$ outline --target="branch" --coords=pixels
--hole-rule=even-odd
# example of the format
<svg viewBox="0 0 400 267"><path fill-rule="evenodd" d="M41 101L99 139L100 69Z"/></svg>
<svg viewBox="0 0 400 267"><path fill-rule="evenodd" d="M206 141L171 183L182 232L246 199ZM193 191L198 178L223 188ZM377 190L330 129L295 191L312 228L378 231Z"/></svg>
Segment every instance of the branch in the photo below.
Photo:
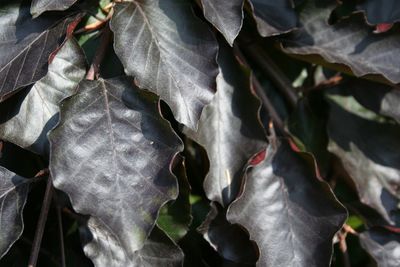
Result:
<svg viewBox="0 0 400 267"><path fill-rule="evenodd" d="M50 206L53 192L51 175L50 177L49 175L47 182L47 184L43 202L36 230L35 235L33 242L31 253L29 260L28 267L35 267L37 262L39 252L46 222Z"/></svg>
<svg viewBox="0 0 400 267"><path fill-rule="evenodd" d="M102 32L101 38L99 46L96 51L93 61L87 74L86 77L87 80L93 80L98 78L100 69L100 65L104 58L112 38L112 34L107 21L107 25L104 28Z"/></svg>

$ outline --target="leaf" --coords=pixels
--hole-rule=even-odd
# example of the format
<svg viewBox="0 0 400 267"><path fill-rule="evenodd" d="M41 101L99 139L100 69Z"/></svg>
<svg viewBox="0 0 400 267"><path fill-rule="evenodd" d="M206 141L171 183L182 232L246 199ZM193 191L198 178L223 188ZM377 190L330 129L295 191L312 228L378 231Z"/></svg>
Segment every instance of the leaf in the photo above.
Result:
<svg viewBox="0 0 400 267"><path fill-rule="evenodd" d="M400 71L398 67L400 63L400 57L396 56L400 53L400 35L396 31L392 34L374 34L372 29L365 24L363 17L354 15L349 18L340 20L339 22L333 25L328 25L328 18L332 10L336 5L335 1L329 1L324 5L315 4L313 0L308 0L300 15L300 20L303 26L298 31L283 39L283 44L285 51L293 54L308 55L320 55L322 58L330 63L336 63L343 64L351 68L352 72L357 76L363 76L369 74L379 74L383 76L392 83L400 83Z"/></svg>
<svg viewBox="0 0 400 267"><path fill-rule="evenodd" d="M228 1L220 0L201 0L203 8L205 18L213 24L224 36L228 43L232 46L234 41L238 35L241 29L243 21L243 8L244 0L232 0Z"/></svg>
<svg viewBox="0 0 400 267"><path fill-rule="evenodd" d="M4 256L15 242L19 239L22 234L24 226L22 213L26 202L29 190L29 180L19 176L12 172L0 166L0 259Z"/></svg>
<svg viewBox="0 0 400 267"><path fill-rule="evenodd" d="M217 77L217 92L213 100L204 110L201 116L197 132L187 131L188 136L198 143L205 147L210 161L210 170L204 182L204 188L208 198L219 203L223 206L227 206L237 195L240 188L241 182L245 167L250 158L258 152L264 149L266 145L266 138L263 129L259 120L259 114L260 104L258 100L250 91L250 76L248 71L238 65L230 48L221 44L218 60L220 68L220 73Z"/></svg>
<svg viewBox="0 0 400 267"><path fill-rule="evenodd" d="M57 48L61 38L67 30L67 26L76 19L76 16L68 17L64 14L44 16L33 20L29 11L29 6L20 3L22 1L12 1L13 3L0 5L0 82L0 103L18 90L41 79L47 72L49 57Z"/></svg>
<svg viewBox="0 0 400 267"><path fill-rule="evenodd" d="M169 123L161 117L158 108L158 100L153 94L144 92L133 86L133 82L124 78L102 79L94 81L83 80L79 85L77 94L63 101L61 107L59 124L49 135L51 147L50 164L49 168L53 178L55 187L69 194L74 210L89 217L88 224L93 241L83 248L97 266L137 266L132 261L136 251L142 248L146 239L155 223L160 207L168 201L177 197L177 182L170 170L171 161L182 148L181 141L173 131ZM97 247L93 252L92 247Z"/></svg>
<svg viewBox="0 0 400 267"><path fill-rule="evenodd" d="M258 30L261 36L266 37L288 32L294 29L297 25L297 21L298 19L294 9L294 5L291 0L283 0L279 1L273 0L250 0L249 2L251 6L253 11L253 15L256 21Z"/></svg>
<svg viewBox="0 0 400 267"><path fill-rule="evenodd" d="M211 203L211 209L206 219L198 229L198 230L214 249L224 258L237 263L243 264L254 265L258 258L257 247L253 242L249 240L249 235L238 225L229 223L226 218L226 210L222 209L218 204Z"/></svg>
<svg viewBox="0 0 400 267"><path fill-rule="evenodd" d="M174 202L167 203L160 211L157 221L157 225L170 237L176 242L177 242L186 235L189 230L189 227L193 219L191 214L190 195L190 185L186 175L185 161L182 158L181 161L174 169L174 173L178 179L179 189L179 194L177 198Z"/></svg>
<svg viewBox="0 0 400 267"><path fill-rule="evenodd" d="M242 194L228 207L227 218L231 223L238 223L245 227L250 234L250 239L256 241L260 251L259 266L329 266L332 253L332 239L335 233L340 229L346 218L346 211L336 199L328 185L323 182L318 181L315 172L311 170L309 164L304 160L307 154L294 152L285 140L272 139L267 151L265 160L248 172Z"/></svg>
<svg viewBox="0 0 400 267"><path fill-rule="evenodd" d="M400 2L396 0L365 0L357 6L357 10L364 12L367 19L368 23L375 25L383 23L392 23L396 22L400 20L400 12L399 14L400 6Z"/></svg>
<svg viewBox="0 0 400 267"><path fill-rule="evenodd" d="M400 179L400 156L398 152L400 148L400 143L398 137L400 134L400 127L391 123L374 120L373 114L369 115L364 109L358 110L357 102L350 98L341 99L333 94L329 97L336 100L329 101L330 109L328 124L328 132L330 139L328 150L336 155L342 162L344 167L356 185L361 202L373 208L377 211L390 223L394 224L396 220L396 213L400 199L400 193L399 189Z"/></svg>
<svg viewBox="0 0 400 267"><path fill-rule="evenodd" d="M142 248L134 253L133 257L129 263L124 263L127 265L107 265L110 259L106 258L101 258L97 255L100 248L98 247L96 243L90 243L85 246L85 253L91 258L96 258L94 262L95 266L122 266L127 267L131 266L144 267L175 267L182 266L184 256L181 250L163 231L156 227L154 227L150 235L146 240ZM85 228L81 228L81 235L84 242L91 241L85 239L90 238L90 232ZM107 240L107 235L101 237L102 239ZM100 235L104 233L103 231L99 231ZM117 246L117 244L111 244Z"/></svg>
<svg viewBox="0 0 400 267"><path fill-rule="evenodd" d="M192 12L190 2L183 0L158 0L140 1L136 0L132 2L116 4L115 11L110 26L114 33L114 44L115 50L125 68L126 73L136 78L141 88L148 89L157 94L170 105L176 120L195 130L203 107L211 101L215 90L215 81L218 71L215 61L218 48L216 40L205 24L195 17Z"/></svg>
<svg viewBox="0 0 400 267"><path fill-rule="evenodd" d="M0 104L0 138L42 155L49 155L49 144L47 138L47 132L55 126L58 120L59 102L67 96L72 95L78 84L84 77L86 70L86 66L85 57L81 49L74 39L68 39L61 48L49 66L47 74L30 88L25 89Z"/></svg>
<svg viewBox="0 0 400 267"><path fill-rule="evenodd" d="M380 227L371 228L371 229L360 234L360 242L362 247L373 257L380 267L396 267L400 265L400 234L392 232Z"/></svg>
<svg viewBox="0 0 400 267"><path fill-rule="evenodd" d="M77 0L32 0L30 11L30 12L34 18L38 17L40 15L44 12L49 11L53 11L58 10L58 11L67 9L74 4Z"/></svg>

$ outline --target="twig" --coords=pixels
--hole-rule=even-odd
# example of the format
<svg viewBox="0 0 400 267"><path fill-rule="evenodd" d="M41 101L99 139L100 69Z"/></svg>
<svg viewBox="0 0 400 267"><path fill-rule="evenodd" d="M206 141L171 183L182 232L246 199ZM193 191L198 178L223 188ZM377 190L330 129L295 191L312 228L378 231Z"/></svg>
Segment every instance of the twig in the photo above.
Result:
<svg viewBox="0 0 400 267"><path fill-rule="evenodd" d="M62 267L66 267L65 251L64 242L63 226L62 221L61 206L60 208L59 202L57 198L57 194L53 194L53 199L56 204L56 208L58 225L59 234L60 244L61 263L61 265Z"/></svg>
<svg viewBox="0 0 400 267"><path fill-rule="evenodd" d="M284 74L263 49L262 50L256 42L251 44L246 44L241 47L246 55L253 61L263 70L277 87L283 94L291 106L295 108L298 98L292 85L290 80Z"/></svg>
<svg viewBox="0 0 400 267"><path fill-rule="evenodd" d="M103 30L99 46L95 54L93 61L87 74L86 77L87 80L92 80L97 79L99 75L100 65L104 58L108 47L110 42L111 42L112 34L110 29L108 23L107 24Z"/></svg>
<svg viewBox="0 0 400 267"><path fill-rule="evenodd" d="M42 247L41 247L39 251L39 253L40 253L45 256L49 258L55 265L56 266L60 266L60 264L58 258L53 255L53 253L52 253L46 249ZM32 241L25 237L23 235L20 240L28 246L32 247Z"/></svg>
<svg viewBox="0 0 400 267"><path fill-rule="evenodd" d="M51 202L53 192L51 175L50 177L49 175L47 182L47 184L43 202L36 229L35 236L33 242L31 253L29 260L28 267L35 267L37 262L38 256L40 249L41 243L48 214Z"/></svg>

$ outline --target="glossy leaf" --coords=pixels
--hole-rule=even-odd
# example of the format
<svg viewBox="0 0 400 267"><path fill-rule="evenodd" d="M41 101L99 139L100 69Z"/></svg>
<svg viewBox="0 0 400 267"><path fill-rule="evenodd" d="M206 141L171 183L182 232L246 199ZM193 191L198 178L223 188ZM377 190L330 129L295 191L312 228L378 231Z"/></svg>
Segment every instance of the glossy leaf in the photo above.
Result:
<svg viewBox="0 0 400 267"><path fill-rule="evenodd" d="M30 11L33 17L35 18L42 14L44 12L49 11L53 11L58 10L58 11L67 9L74 4L77 0L32 0L31 7Z"/></svg>
<svg viewBox="0 0 400 267"><path fill-rule="evenodd" d="M0 102L3 101L17 90L23 87L33 83L42 78L46 73L50 54L56 50L60 42L61 38L67 30L67 25L75 19L75 17L69 17L65 18L65 14L45 16L36 19L32 19L28 6L18 1L10 1L10 3L0 6L0 91Z"/></svg>
<svg viewBox="0 0 400 267"><path fill-rule="evenodd" d="M110 80L82 81L78 88L78 93L62 102L60 114L60 123L49 135L51 145L50 168L55 187L67 193L75 210L80 213L89 216L88 224L91 234L91 240L84 248L85 252L97 266L137 266L133 259L137 250L142 248L147 237L154 226L160 207L168 201L177 197L177 182L170 170L171 161L182 147L181 141L173 131L169 123L162 118L158 109L158 100L153 94L140 91L129 79L115 78Z"/></svg>
<svg viewBox="0 0 400 267"><path fill-rule="evenodd" d="M86 65L84 53L74 39L69 39L58 52L49 66L47 75L34 84L31 88L27 88L0 104L0 138L42 155L49 155L49 146L47 138L47 132L55 126L58 120L59 102L67 96L72 95L78 84L84 77L86 70L85 65Z"/></svg>
<svg viewBox="0 0 400 267"><path fill-rule="evenodd" d="M400 20L400 2L397 0L365 0L357 6L357 10L364 12L368 22L371 24L375 25L383 23L392 23L396 22Z"/></svg>
<svg viewBox="0 0 400 267"><path fill-rule="evenodd" d="M225 206L235 199L239 191L246 164L252 156L266 147L266 138L259 119L259 115L260 103L252 93L250 89L250 76L247 70L240 66L229 47L221 45L218 60L220 68L220 73L217 78L217 92L212 102L204 109L199 122L199 127L197 132L187 132L189 136L198 143L205 147L210 161L210 170L204 182L204 188L208 198Z"/></svg>
<svg viewBox="0 0 400 267"><path fill-rule="evenodd" d="M248 172L243 191L239 198L230 205L226 216L230 222L240 224L246 228L250 234L250 239L256 241L260 251L258 266L329 266L332 252L332 240L335 233L340 229L346 218L346 211L341 204L337 201L328 185L318 180L315 173L306 161L307 154L294 152L286 141L282 140L272 139L271 144L267 149L265 160Z"/></svg>
<svg viewBox="0 0 400 267"><path fill-rule="evenodd" d="M350 98L341 99L337 97L335 101L330 101L330 110L328 124L328 132L330 139L328 149L337 156L342 162L345 169L351 177L356 185L361 202L373 208L377 211L389 222L393 224L396 220L396 211L400 202L400 193L398 185L400 184L400 161L399 154L400 144L398 136L400 135L400 126L386 122L381 122L370 116L375 115L369 113L363 109L359 110L359 104ZM335 95L331 94L331 99Z"/></svg>
<svg viewBox="0 0 400 267"><path fill-rule="evenodd" d="M229 223L226 218L226 210L222 209L218 204L211 203L211 209L206 219L198 229L199 232L203 234L203 236L217 252L226 259L241 264L254 265L258 258L257 247L249 238L249 236L245 231L245 230L238 225Z"/></svg>
<svg viewBox="0 0 400 267"><path fill-rule="evenodd" d="M331 12L336 5L335 1L329 1L324 5L315 3L311 0L308 0L306 5L302 10L300 18L303 27L285 39L283 43L286 51L290 53L304 55L320 55L324 59L330 63L336 63L343 64L349 67L356 76L363 76L369 74L380 74L393 83L400 83L400 71L398 67L400 63L400 57L398 56L400 52L400 34L396 32L386 35L378 34L374 34L372 29L365 23L362 15L354 15L349 18L341 20L333 25L328 25L328 18Z"/></svg>
<svg viewBox="0 0 400 267"><path fill-rule="evenodd" d="M169 104L177 120L195 130L203 107L211 101L215 88L215 77L219 73L215 62L218 46L216 40L205 24L199 20L193 15L190 2L182 0L158 0L140 1L136 0L132 2L117 4L115 8L115 13L111 21L111 28L114 32L115 50L125 68L127 74L135 77L140 87L153 91Z"/></svg>
<svg viewBox="0 0 400 267"><path fill-rule="evenodd" d="M146 240L143 247L139 250L135 252L130 260L122 265L105 265L112 260L98 255L101 248L97 247L97 243L93 242L90 243L85 246L85 252L90 258L95 259L94 262L95 266L109 266L144 267L175 267L182 266L184 255L180 248L161 230L157 227L154 227L150 235ZM81 235L84 243L86 242L90 242L91 235L87 228L81 228ZM102 239L107 240L107 235L101 237ZM98 229L100 235L105 232ZM111 245L119 246L119 245L111 243Z"/></svg>
<svg viewBox="0 0 400 267"><path fill-rule="evenodd" d="M19 176L12 172L0 166L0 258L4 256L15 242L19 239L22 234L24 226L22 214L27 198L29 190L29 180Z"/></svg>
<svg viewBox="0 0 400 267"><path fill-rule="evenodd" d="M297 21L298 19L294 9L294 5L291 0L283 0L279 1L273 0L249 0L252 7L254 17L257 23L257 27L260 34L264 37L271 36L279 34L288 32L294 29L297 25Z"/></svg>
<svg viewBox="0 0 400 267"><path fill-rule="evenodd" d="M377 263L379 267L396 267L400 265L400 234L392 232L380 227L376 227L364 232L360 234L360 242L363 248L374 258Z"/></svg>
<svg viewBox="0 0 400 267"><path fill-rule="evenodd" d="M201 0L203 8L205 18L213 24L224 36L230 45L233 45L234 41L238 35L241 29L243 20L243 0L232 0L228 1L222 0Z"/></svg>

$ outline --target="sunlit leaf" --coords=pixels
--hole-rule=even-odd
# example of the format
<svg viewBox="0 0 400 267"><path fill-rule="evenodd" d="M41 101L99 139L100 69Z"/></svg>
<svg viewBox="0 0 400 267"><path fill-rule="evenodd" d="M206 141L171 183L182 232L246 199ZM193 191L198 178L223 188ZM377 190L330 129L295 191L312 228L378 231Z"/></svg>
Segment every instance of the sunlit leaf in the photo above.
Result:
<svg viewBox="0 0 400 267"><path fill-rule="evenodd" d="M34 18L38 17L41 14L46 11L62 10L66 10L67 9L74 4L77 0L32 0L31 7L30 11Z"/></svg>

